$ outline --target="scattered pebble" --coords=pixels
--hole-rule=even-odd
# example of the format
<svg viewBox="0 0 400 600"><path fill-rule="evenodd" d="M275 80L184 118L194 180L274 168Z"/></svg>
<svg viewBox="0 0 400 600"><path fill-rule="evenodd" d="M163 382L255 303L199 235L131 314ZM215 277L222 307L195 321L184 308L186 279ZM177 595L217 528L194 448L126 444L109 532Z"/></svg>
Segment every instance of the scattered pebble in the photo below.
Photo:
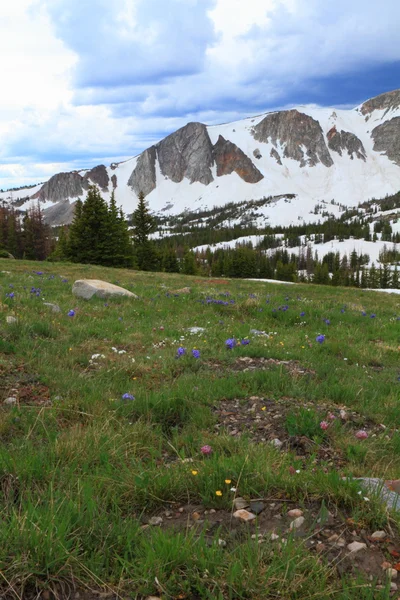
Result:
<svg viewBox="0 0 400 600"><path fill-rule="evenodd" d="M245 500L245 499L241 497L238 497L233 500L233 502L234 508L237 510L244 509L248 507L249 506L249 502Z"/></svg>
<svg viewBox="0 0 400 600"><path fill-rule="evenodd" d="M302 517L303 515L303 511L299 509L296 508L296 509L289 510L287 514L288 514L289 517L295 518Z"/></svg>
<svg viewBox="0 0 400 600"><path fill-rule="evenodd" d="M386 539L387 535L385 531L376 531L371 535L371 539L376 540L382 540Z"/></svg>
<svg viewBox="0 0 400 600"><path fill-rule="evenodd" d="M299 529L304 523L305 522L305 518L303 516L299 516L290 524L290 528L291 530L295 529Z"/></svg>
<svg viewBox="0 0 400 600"><path fill-rule="evenodd" d="M363 543L357 541L351 542L353 543L348 544L347 548L350 552L354 554L362 550L367 548L367 544Z"/></svg>
<svg viewBox="0 0 400 600"><path fill-rule="evenodd" d="M256 515L246 510L242 509L233 513L233 517L237 518L245 522L249 522L255 519L256 519Z"/></svg>
<svg viewBox="0 0 400 600"><path fill-rule="evenodd" d="M149 521L149 525L156 526L157 526L161 525L163 521L162 517L156 516L152 516Z"/></svg>
<svg viewBox="0 0 400 600"><path fill-rule="evenodd" d="M15 397L9 397L5 399L3 403L7 405L15 405L17 402L17 398Z"/></svg>

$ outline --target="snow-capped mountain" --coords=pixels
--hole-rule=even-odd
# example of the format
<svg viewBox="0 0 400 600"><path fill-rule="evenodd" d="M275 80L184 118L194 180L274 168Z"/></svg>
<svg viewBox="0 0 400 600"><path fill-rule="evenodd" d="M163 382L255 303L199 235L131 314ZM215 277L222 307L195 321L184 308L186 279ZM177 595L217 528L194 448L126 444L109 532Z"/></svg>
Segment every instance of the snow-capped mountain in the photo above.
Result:
<svg viewBox="0 0 400 600"><path fill-rule="evenodd" d="M48 221L53 224L67 223L72 219L74 200L85 197L88 185L96 183L107 200L114 190L117 202L129 214L135 209L138 193L143 190L153 211L162 215L177 215L185 211L195 212L226 204L275 197L257 210L264 224L277 225L297 224L317 220L312 208L318 203L329 204L329 213L339 214L339 204L350 207L372 198L380 198L400 190L400 89L376 97L351 110L302 106L288 110L272 112L217 126L209 126L199 123L189 123L132 159L108 166L100 165L92 169L56 174L45 183L33 188L1 193L0 200L12 202L23 210L33 202L40 201Z"/></svg>

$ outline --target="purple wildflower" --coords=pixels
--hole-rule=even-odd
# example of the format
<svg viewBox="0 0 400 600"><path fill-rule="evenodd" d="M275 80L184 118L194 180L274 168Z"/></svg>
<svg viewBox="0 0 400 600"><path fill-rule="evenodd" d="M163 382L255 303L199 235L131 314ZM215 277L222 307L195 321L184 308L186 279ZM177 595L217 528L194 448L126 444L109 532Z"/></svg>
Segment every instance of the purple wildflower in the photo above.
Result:
<svg viewBox="0 0 400 600"><path fill-rule="evenodd" d="M132 394L128 393L125 393L122 395L122 399L125 400L135 400L135 398Z"/></svg>
<svg viewBox="0 0 400 600"><path fill-rule="evenodd" d="M192 352L192 356L196 359L200 358L200 351L196 349L193 349Z"/></svg>
<svg viewBox="0 0 400 600"><path fill-rule="evenodd" d="M250 340L246 338L245 338L241 340L241 345L245 345L244 346L249 344L250 342Z"/></svg>
<svg viewBox="0 0 400 600"><path fill-rule="evenodd" d="M183 347L179 347L177 351L177 357L180 357L186 354L186 348Z"/></svg>
<svg viewBox="0 0 400 600"><path fill-rule="evenodd" d="M212 453L212 449L210 445L204 445L200 450L203 455L210 455Z"/></svg>
<svg viewBox="0 0 400 600"><path fill-rule="evenodd" d="M69 317L73 317L75 316L75 312L72 308L71 310L69 310L68 315Z"/></svg>
<svg viewBox="0 0 400 600"><path fill-rule="evenodd" d="M376 314L374 313L370 315L371 320L372 319L376 317Z"/></svg>
<svg viewBox="0 0 400 600"><path fill-rule="evenodd" d="M330 320L328 319L324 319L324 321L326 325L330 325Z"/></svg>
<svg viewBox="0 0 400 600"><path fill-rule="evenodd" d="M305 312L303 310L300 314L300 317L304 317L305 316Z"/></svg>
<svg viewBox="0 0 400 600"><path fill-rule="evenodd" d="M6 297L13 299L15 297L15 293L13 292L9 293L8 294L7 292Z"/></svg>
<svg viewBox="0 0 400 600"><path fill-rule="evenodd" d="M227 348L227 349L231 350L232 349L236 346L236 340L234 338L230 338L226 340L225 344Z"/></svg>
<svg viewBox="0 0 400 600"><path fill-rule="evenodd" d="M320 344L324 343L325 339L325 335L321 334L320 334L316 337L316 341Z"/></svg>

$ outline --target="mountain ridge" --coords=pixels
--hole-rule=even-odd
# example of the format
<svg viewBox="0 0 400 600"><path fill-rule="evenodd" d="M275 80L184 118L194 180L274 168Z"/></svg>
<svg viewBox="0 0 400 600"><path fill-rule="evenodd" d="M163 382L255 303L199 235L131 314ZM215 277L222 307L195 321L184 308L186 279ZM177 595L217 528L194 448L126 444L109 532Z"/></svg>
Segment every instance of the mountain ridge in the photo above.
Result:
<svg viewBox="0 0 400 600"><path fill-rule="evenodd" d="M35 201L42 203L45 216L51 224L69 223L73 215L73 202L78 198L84 198L89 185L97 184L107 201L114 190L117 202L128 214L134 211L139 192L143 191L154 213L173 214L218 206L231 201L239 202L259 199L269 196L295 195L290 212L282 205L266 206L265 221L272 224L288 224L309 219L310 209L316 202L333 200L347 206L354 206L363 201L395 192L400 188L400 90L393 90L370 99L350 110L304 106L266 113L225 124L208 126L197 122L190 122L133 158L108 166L98 165L92 169L55 174L45 183L35 188L23 189L10 195L6 191L0 194L1 200L18 203L22 211Z"/></svg>

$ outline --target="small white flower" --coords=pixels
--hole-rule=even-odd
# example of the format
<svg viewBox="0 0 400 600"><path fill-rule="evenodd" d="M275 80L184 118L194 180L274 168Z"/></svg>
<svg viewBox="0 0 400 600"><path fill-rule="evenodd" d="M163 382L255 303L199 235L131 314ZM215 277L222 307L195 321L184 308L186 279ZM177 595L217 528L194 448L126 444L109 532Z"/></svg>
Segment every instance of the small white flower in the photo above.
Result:
<svg viewBox="0 0 400 600"><path fill-rule="evenodd" d="M235 487L233 487L231 488L230 489L231 492L236 492L237 490L237 488Z"/></svg>
<svg viewBox="0 0 400 600"><path fill-rule="evenodd" d="M126 353L126 351L125 350L121 350L117 352L119 353L117 354L121 355Z"/></svg>
<svg viewBox="0 0 400 600"><path fill-rule="evenodd" d="M111 350L116 353L118 352L117 348L113 347L112 346Z"/></svg>
<svg viewBox="0 0 400 600"><path fill-rule="evenodd" d="M135 363L135 359L133 358L131 358L132 363Z"/></svg>
<svg viewBox="0 0 400 600"><path fill-rule="evenodd" d="M300 474L301 471L300 470L296 470L296 473L299 474Z"/></svg>
<svg viewBox="0 0 400 600"><path fill-rule="evenodd" d="M370 500L370 499L366 497L362 498L365 500L363 501L369 502Z"/></svg>

